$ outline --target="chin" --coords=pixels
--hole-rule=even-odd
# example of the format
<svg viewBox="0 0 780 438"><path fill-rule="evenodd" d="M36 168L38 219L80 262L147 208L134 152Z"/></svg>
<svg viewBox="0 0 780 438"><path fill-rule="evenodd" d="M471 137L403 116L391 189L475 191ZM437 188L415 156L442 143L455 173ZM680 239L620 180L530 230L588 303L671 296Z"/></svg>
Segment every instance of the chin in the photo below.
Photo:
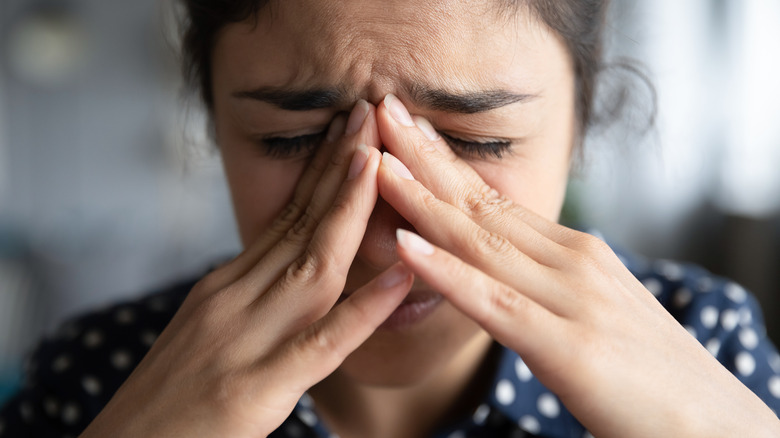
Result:
<svg viewBox="0 0 780 438"><path fill-rule="evenodd" d="M486 333L474 322L463 315L448 303L444 301L429 317L413 326L400 329L380 328L360 347L349 356L339 368L337 372L342 378L346 378L359 384L378 387L408 387L422 383L446 369L464 350L472 342L487 337Z"/></svg>

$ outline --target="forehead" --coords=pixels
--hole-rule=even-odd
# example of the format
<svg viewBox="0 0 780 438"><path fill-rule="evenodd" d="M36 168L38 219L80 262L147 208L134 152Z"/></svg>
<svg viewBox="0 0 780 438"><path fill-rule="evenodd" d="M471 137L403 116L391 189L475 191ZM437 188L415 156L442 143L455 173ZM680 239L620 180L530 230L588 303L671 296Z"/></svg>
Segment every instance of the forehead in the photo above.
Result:
<svg viewBox="0 0 780 438"><path fill-rule="evenodd" d="M541 88L545 79L568 73L568 62L563 43L524 8L505 10L491 1L443 0L363 0L329 1L285 0L272 2L254 19L224 27L218 36L213 57L215 77L223 72L234 88L251 88L259 85L285 87L337 86L358 97L376 100L388 92L398 92L399 85L412 86L418 83L441 89L508 88L523 91Z"/></svg>

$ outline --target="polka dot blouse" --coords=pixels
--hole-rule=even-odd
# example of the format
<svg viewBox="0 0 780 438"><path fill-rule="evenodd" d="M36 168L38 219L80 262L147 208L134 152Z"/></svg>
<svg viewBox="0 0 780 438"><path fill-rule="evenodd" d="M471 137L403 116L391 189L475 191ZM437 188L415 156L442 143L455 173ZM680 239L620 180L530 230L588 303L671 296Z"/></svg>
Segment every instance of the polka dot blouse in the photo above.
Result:
<svg viewBox="0 0 780 438"><path fill-rule="evenodd" d="M73 320L65 324L50 338L42 342L29 360L25 385L0 411L0 437L76 437L100 411L155 341L193 285L195 281L181 284L138 300L124 303ZM699 267L664 261L650 262L634 256L621 255L623 262L672 315L728 369L777 413L780 408L780 356L766 336L761 313L754 298L740 286L710 274ZM493 437L525 437L532 436L581 438L591 436L560 402L558 398L538 381L520 357L513 352L496 345L499 352L491 389L471 415L443 427L432 436L439 438ZM280 438L333 436L319 419L312 401L305 393L293 412L272 437Z"/></svg>

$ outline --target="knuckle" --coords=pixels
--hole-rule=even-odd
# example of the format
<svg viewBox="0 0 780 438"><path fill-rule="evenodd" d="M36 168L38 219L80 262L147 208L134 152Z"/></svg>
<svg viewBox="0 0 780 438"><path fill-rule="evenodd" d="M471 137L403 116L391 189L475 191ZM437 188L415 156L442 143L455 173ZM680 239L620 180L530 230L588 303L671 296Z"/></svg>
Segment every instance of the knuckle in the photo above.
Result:
<svg viewBox="0 0 780 438"><path fill-rule="evenodd" d="M479 190L464 199L461 207L470 217L478 219L488 217L493 215L497 212L511 206L512 202L505 196L501 194L496 190L486 185Z"/></svg>
<svg viewBox="0 0 780 438"><path fill-rule="evenodd" d="M301 217L305 210L299 199L297 197L288 203L279 215L272 226L272 229L279 230L286 230Z"/></svg>
<svg viewBox="0 0 780 438"><path fill-rule="evenodd" d="M494 257L498 254L506 254L514 248L512 244L504 237L498 234L482 228L480 228L473 236L467 244L465 250L469 251L478 260L482 260L486 258Z"/></svg>
<svg viewBox="0 0 780 438"><path fill-rule="evenodd" d="M347 148L339 148L333 153L329 155L329 162L330 166L335 167L343 167L347 161L347 159L351 156L345 149Z"/></svg>
<svg viewBox="0 0 780 438"><path fill-rule="evenodd" d="M319 224L319 220L316 216L311 206L308 206L292 227L288 231L286 237L290 240L296 242L307 242Z"/></svg>
<svg viewBox="0 0 780 438"><path fill-rule="evenodd" d="M314 279L318 274L319 261L311 252L307 250L288 267L286 274L287 279L292 282L307 283Z"/></svg>
<svg viewBox="0 0 780 438"><path fill-rule="evenodd" d="M521 313L526 303L522 298L520 294L507 286L503 285L499 285L492 288L489 297L486 317L489 318L494 315L511 314L516 314Z"/></svg>
<svg viewBox="0 0 780 438"><path fill-rule="evenodd" d="M319 284L324 288L330 288L336 280L332 280L336 275L335 262L331 260L326 256L319 255L310 249L307 249L304 253L289 266L286 273L286 277L288 281L294 284Z"/></svg>
<svg viewBox="0 0 780 438"><path fill-rule="evenodd" d="M336 337L322 325L317 324L308 330L303 340L302 347L306 349L317 357L320 364L326 367L333 365L334 369L346 356L342 351L341 345Z"/></svg>
<svg viewBox="0 0 780 438"><path fill-rule="evenodd" d="M609 247L602 240L592 235L582 232L576 231L572 231L572 234L566 239L571 247L583 252L596 255L603 253Z"/></svg>

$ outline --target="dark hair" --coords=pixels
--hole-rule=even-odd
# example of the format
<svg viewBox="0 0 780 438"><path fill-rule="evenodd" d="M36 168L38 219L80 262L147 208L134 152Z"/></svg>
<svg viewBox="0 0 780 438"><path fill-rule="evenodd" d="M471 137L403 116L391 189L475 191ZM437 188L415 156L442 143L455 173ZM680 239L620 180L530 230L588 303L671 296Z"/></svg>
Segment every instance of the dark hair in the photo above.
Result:
<svg viewBox="0 0 780 438"><path fill-rule="evenodd" d="M597 76L602 69L603 34L608 0L512 0L510 5L528 7L543 22L560 36L565 43L572 59L576 81L576 109L582 138L592 120L592 112ZM199 89L201 98L209 110L213 107L211 57L217 33L226 25L246 20L256 15L259 10L267 4L269 0L181 0L186 11L182 46L184 75L190 86Z"/></svg>

